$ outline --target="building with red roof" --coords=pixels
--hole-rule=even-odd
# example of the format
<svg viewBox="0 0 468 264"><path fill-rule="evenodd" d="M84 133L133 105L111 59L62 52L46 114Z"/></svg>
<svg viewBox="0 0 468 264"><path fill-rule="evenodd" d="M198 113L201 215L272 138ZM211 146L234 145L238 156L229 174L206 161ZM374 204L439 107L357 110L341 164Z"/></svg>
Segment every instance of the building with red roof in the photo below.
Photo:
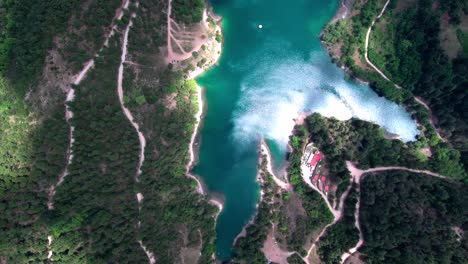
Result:
<svg viewBox="0 0 468 264"><path fill-rule="evenodd" d="M314 155L309 163L309 166L314 167L316 166L319 161L323 158L323 155L320 153L316 153L318 154L314 154Z"/></svg>

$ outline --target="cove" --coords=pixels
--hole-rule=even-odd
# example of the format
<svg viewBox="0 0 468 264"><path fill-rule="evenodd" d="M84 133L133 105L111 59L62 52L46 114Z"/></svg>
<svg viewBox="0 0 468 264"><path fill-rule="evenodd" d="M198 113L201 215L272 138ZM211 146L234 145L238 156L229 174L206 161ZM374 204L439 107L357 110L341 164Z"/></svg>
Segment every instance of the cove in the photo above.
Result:
<svg viewBox="0 0 468 264"><path fill-rule="evenodd" d="M217 221L217 257L222 260L230 259L233 240L254 214L259 196L259 188L255 178L257 172L258 144L260 137L266 138L271 144L276 168L283 161L288 138L294 125L294 119L302 112L318 112L323 115L344 120L355 117L379 124L388 131L399 135L403 141L413 140L418 133L416 124L404 109L374 93L368 86L344 79L344 72L331 62L318 37L321 30L334 13L338 5L338 0L329 1L315 0L212 0L214 11L223 17L224 46L219 64L196 80L206 91L207 108L200 137L199 163L194 169L194 173L202 177L209 191L224 194L225 206Z"/></svg>

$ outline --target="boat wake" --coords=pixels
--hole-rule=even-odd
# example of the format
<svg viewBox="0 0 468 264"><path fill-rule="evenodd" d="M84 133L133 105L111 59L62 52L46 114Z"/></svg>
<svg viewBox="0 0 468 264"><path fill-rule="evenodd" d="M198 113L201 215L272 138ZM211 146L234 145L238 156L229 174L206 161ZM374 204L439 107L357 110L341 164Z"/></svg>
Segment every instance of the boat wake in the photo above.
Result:
<svg viewBox="0 0 468 264"><path fill-rule="evenodd" d="M242 64L233 66L237 71L250 71L241 83L241 95L233 116L234 129L233 138L238 143L250 144L252 140L258 140L259 135L275 141L285 148L290 134L295 124L294 120L299 114L317 112L328 117L334 117L340 120L346 120L354 117L378 124L391 133L398 134L403 141L412 141L419 132L415 122L403 108L373 92L367 85L345 80L343 71L331 63L326 54L316 53L310 54L308 58L304 58L287 51L281 44L275 45L269 44L261 53Z"/></svg>

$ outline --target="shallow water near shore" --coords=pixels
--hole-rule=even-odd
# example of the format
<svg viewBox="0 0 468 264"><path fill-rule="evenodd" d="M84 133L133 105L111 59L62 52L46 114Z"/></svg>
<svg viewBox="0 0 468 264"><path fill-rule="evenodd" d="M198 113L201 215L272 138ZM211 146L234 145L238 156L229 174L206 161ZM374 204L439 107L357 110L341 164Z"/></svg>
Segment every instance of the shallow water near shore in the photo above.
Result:
<svg viewBox="0 0 468 264"><path fill-rule="evenodd" d="M214 11L223 17L224 42L223 51L219 64L197 79L198 85L205 87L207 110L202 130L199 163L193 171L203 178L209 191L224 193L226 201L217 223L217 257L222 260L230 258L233 240L255 212L255 206L259 196L259 187L255 180L257 169L259 138L265 137L271 148L275 169L280 168L284 160L287 141L294 124L293 120L301 112L318 112L323 115L344 120L355 117L379 124L388 131L399 135L405 141L413 140L418 133L415 123L404 109L389 101L376 95L368 86L344 79L344 72L331 62L326 50L321 46L318 36L325 23L332 17L338 5L338 1L302 0L291 1L269 0L212 0Z"/></svg>

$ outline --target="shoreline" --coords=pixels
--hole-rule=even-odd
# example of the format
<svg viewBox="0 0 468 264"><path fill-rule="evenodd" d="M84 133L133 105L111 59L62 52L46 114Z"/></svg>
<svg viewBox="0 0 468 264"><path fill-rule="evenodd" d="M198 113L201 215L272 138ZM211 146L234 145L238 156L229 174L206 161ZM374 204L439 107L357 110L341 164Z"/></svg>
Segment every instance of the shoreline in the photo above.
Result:
<svg viewBox="0 0 468 264"><path fill-rule="evenodd" d="M235 238L232 244L233 248L237 242L238 239L242 238L247 236L247 228L251 225L255 223L256 218L258 214L258 209L260 205L263 201L264 192L262 187L265 181L264 180L261 175L262 172L261 167L263 159L262 154L263 154L261 146L259 146L258 149L257 153L259 153L259 156L257 162L258 170L257 168L256 181L259 184L260 188L259 193L260 191L260 196L258 201L256 204L256 208L255 212L251 218L243 227L241 231Z"/></svg>
<svg viewBox="0 0 468 264"><path fill-rule="evenodd" d="M373 18L371 26L367 29L366 36L364 43L365 50L364 55L364 62L384 80L391 83L397 89L402 89L402 87L394 82L387 76L374 64L368 59L368 50L369 40L372 28L377 21L384 13L390 1L391 0L387 0L380 12ZM333 63L345 71L345 74L354 80L360 83L365 84L370 86L370 81L357 76L349 67L344 64L340 54L333 52L333 45L327 45L324 41L320 40L321 43L331 58ZM350 19L352 7L354 0L340 0L340 5L337 11L330 21L326 24L324 28L342 19ZM418 130L420 135L424 135L424 129L429 129L421 124L421 120L418 120L416 115L417 111L411 106L411 103L399 102L389 98L385 94L381 94L371 87L371 89L379 95L403 107L407 112L411 114L411 118L418 124ZM440 129L435 125L437 120L432 114L432 111L426 103L419 97L413 94L412 97L415 103L419 104L429 111L429 116L427 120L438 138L445 143L449 143L447 139L440 134ZM400 139L395 137L388 137L388 139ZM323 34L324 30L321 31L320 38ZM418 141L416 138L414 141Z"/></svg>
<svg viewBox="0 0 468 264"><path fill-rule="evenodd" d="M201 177L192 173L192 169L199 161L199 152L200 142L199 137L201 130L202 124L207 107L204 101L204 95L201 86L197 85L197 98L198 110L195 114L195 118L196 120L194 129L192 133L189 145L189 151L190 159L186 166L186 176L196 181L197 184L196 191L201 195L208 198L208 203L218 208L218 212L214 216L216 222L224 207L224 202L221 198L217 197L205 190L203 180ZM223 42L218 42L213 39L215 48L214 55L205 67L198 67L194 70L188 73L186 79L188 80L192 80L201 75L217 64L221 56ZM204 12L209 14L210 17L214 17L219 19L216 23L216 29L222 34L222 29L220 25L221 17L216 15L206 7Z"/></svg>
<svg viewBox="0 0 468 264"><path fill-rule="evenodd" d="M263 198L265 193L263 189L263 185L265 184L265 179L261 175L262 172L264 172L261 167L263 160L263 156L265 156L266 164L266 170L271 176L276 186L281 190L288 192L292 192L292 186L288 182L284 182L275 175L272 167L272 163L271 154L266 143L264 139L262 138L259 143L258 149L257 153L259 154L257 167L258 166L256 178L257 183L260 185L260 196L258 201L256 204L256 210L254 214L251 218L243 227L241 231L234 240L232 245L234 246L239 238L247 236L246 229L255 222L258 211L259 205L263 202Z"/></svg>
<svg viewBox="0 0 468 264"><path fill-rule="evenodd" d="M215 40L211 40L212 42L212 47L213 45L214 49L212 52L213 56L212 56L210 61L205 65L201 67L197 67L192 71L188 73L188 79L194 79L200 76L207 71L218 64L220 58L222 53L222 48L224 40L224 39L220 42L219 42ZM208 10L206 10L207 16L208 17L212 18L215 22L215 32L219 31L222 36L223 36L223 31L221 25L222 18L221 17L216 15L212 12Z"/></svg>
<svg viewBox="0 0 468 264"><path fill-rule="evenodd" d="M292 187L287 180L288 178L286 174L286 178L285 176L286 181L283 181L276 176L273 170L272 163L271 152L263 138L262 138L260 142L260 155L266 155L267 165L266 169L268 173L270 173L275 183L279 188L284 190L288 192L292 192Z"/></svg>
<svg viewBox="0 0 468 264"><path fill-rule="evenodd" d="M340 0L339 6L337 10L333 16L326 25L337 22L339 20L347 18L351 15L350 9L351 11L351 6L352 6L355 0Z"/></svg>
<svg viewBox="0 0 468 264"><path fill-rule="evenodd" d="M370 85L370 81L360 78L354 74L354 72L341 61L341 57L331 51L331 47L326 44L321 38L323 34L326 27L341 20L347 19L351 18L351 14L353 3L354 5L355 0L340 0L338 9L332 17L324 26L322 30L319 35L320 42L325 49L331 59L333 64L344 70L345 74L345 79L347 75L348 77L362 84Z"/></svg>
<svg viewBox="0 0 468 264"><path fill-rule="evenodd" d="M192 173L193 167L198 163L199 159L199 140L198 136L200 135L203 119L206 108L204 103L203 96L202 88L197 83L197 94L198 110L195 116L196 121L189 145L189 151L190 159L186 166L186 176L196 181L197 185L196 192L205 197L209 197L208 202L218 208L218 212L214 216L216 222L218 217L222 211L224 207L224 201L221 199L216 197L209 192L205 190L203 179L199 176Z"/></svg>

